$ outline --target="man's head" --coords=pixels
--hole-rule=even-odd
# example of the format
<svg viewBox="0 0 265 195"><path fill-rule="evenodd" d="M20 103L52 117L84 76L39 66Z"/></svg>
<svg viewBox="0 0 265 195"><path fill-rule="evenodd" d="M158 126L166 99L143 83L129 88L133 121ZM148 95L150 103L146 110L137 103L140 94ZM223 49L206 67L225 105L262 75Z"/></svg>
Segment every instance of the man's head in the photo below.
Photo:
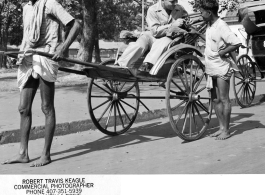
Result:
<svg viewBox="0 0 265 195"><path fill-rule="evenodd" d="M202 15L202 16L205 21L210 21L215 15L215 17L218 16L219 5L217 0L201 0L201 4L199 9Z"/></svg>
<svg viewBox="0 0 265 195"><path fill-rule="evenodd" d="M176 6L176 5L178 2L178 0L162 0L162 2L164 9L171 10L173 10Z"/></svg>

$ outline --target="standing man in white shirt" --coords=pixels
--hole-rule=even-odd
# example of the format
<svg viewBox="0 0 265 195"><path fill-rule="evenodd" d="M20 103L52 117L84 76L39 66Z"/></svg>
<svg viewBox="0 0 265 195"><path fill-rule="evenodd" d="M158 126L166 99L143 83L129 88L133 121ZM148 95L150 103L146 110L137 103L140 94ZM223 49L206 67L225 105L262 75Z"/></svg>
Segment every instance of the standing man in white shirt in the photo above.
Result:
<svg viewBox="0 0 265 195"><path fill-rule="evenodd" d="M78 21L73 18L56 0L31 0L23 7L23 38L20 51L26 51L32 49L52 54L54 54L52 59L37 55L21 56L18 61L18 86L20 90L20 99L19 110L21 118L20 126L21 134L21 139L19 153L13 158L2 163L4 164L21 163L26 163L30 162L28 154L28 147L29 137L32 121L32 112L31 110L33 101L38 88L40 88L41 101L42 101L41 107L45 117L45 144L40 159L31 165L33 167L45 166L51 162L50 152L56 125L56 121L54 104L55 82L57 78L57 74L59 66L57 60L62 57L79 33L81 26ZM67 36L63 43L60 31L60 25L63 25Z"/></svg>
<svg viewBox="0 0 265 195"><path fill-rule="evenodd" d="M230 84L230 79L234 71L238 71L238 70L234 62L232 53L240 47L241 43L240 39L233 33L229 27L223 20L218 17L218 12L219 6L218 1L214 0L203 0L201 5L200 11L204 20L209 23L206 32L205 64L206 68L206 72L208 76L207 81L207 88L212 90L212 100L214 104L215 113L219 122L220 128L218 131L211 135L211 137L216 137L217 140L224 140L230 137L230 132L229 128L231 115L231 104L229 96Z"/></svg>

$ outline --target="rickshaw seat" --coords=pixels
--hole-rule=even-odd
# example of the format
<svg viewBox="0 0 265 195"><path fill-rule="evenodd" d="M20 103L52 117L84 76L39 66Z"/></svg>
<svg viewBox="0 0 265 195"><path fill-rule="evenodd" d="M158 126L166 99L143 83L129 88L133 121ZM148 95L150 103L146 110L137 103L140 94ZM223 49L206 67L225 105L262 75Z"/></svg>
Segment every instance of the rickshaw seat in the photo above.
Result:
<svg viewBox="0 0 265 195"><path fill-rule="evenodd" d="M143 56L140 57L137 61L133 63L129 66L127 67L130 68L135 68L137 69L142 65L145 58L150 51L150 49L148 49ZM178 37L174 39L170 42L168 47L167 50L172 47L180 43L180 41L179 37ZM117 56L116 60L123 54L119 52L119 51L118 49Z"/></svg>

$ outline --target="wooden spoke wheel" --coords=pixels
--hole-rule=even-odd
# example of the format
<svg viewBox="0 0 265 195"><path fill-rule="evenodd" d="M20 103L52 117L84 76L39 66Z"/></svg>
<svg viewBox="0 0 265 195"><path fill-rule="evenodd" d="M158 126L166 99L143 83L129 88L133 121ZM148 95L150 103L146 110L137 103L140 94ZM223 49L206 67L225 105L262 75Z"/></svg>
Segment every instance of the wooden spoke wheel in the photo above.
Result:
<svg viewBox="0 0 265 195"><path fill-rule="evenodd" d="M184 55L179 58L172 66L170 70L167 78L166 89L166 103L167 111L171 125L173 129L177 134L180 138L186 141L191 141L199 139L206 131L210 121L212 112L211 92L206 89L206 76L203 64L201 62L196 56L190 55Z"/></svg>
<svg viewBox="0 0 265 195"><path fill-rule="evenodd" d="M256 90L256 75L255 64L248 55L243 55L238 58L237 65L240 71L235 73L232 78L234 93L236 99L238 104L243 108L248 107L250 106L254 99Z"/></svg>
<svg viewBox="0 0 265 195"><path fill-rule="evenodd" d="M112 136L119 135L126 132L132 125L136 119L139 107L139 98L140 94L139 87L137 82L125 82L97 79L99 80L91 79L88 84L87 98L88 104L88 108L91 119L97 128L102 132L108 135Z"/></svg>

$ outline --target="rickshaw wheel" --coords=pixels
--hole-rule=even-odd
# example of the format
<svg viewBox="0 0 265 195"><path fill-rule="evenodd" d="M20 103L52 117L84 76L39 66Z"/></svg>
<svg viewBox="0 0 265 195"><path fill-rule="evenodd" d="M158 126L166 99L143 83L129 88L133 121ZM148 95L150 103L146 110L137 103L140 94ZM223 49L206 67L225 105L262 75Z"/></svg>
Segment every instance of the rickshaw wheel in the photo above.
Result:
<svg viewBox="0 0 265 195"><path fill-rule="evenodd" d="M90 79L88 83L87 98L88 104L88 108L91 119L96 127L103 133L108 135L113 136L119 135L125 133L131 127L135 120L137 116L139 108L139 102L140 92L138 82L131 82L117 81L102 79ZM108 61L108 63L103 63L100 65L113 65L112 61Z"/></svg>
<svg viewBox="0 0 265 195"><path fill-rule="evenodd" d="M184 55L179 58L172 66L170 70L167 78L166 89L166 103L167 111L170 122L173 129L177 134L180 138L186 141L193 141L201 138L207 129L208 126L211 119L212 109L211 92L206 89L206 76L203 64L201 62L196 56L190 55Z"/></svg>
<svg viewBox="0 0 265 195"><path fill-rule="evenodd" d="M125 86L126 84L126 88L123 87L123 92L127 92L129 91L136 85L137 81L133 82L117 81L115 81L117 86L118 83L121 86ZM109 59L105 61L104 60L101 64L100 62L100 65L108 66L106 65L114 65L115 61L115 59ZM115 89L110 88L109 90L113 91L111 92L116 92ZM108 81L103 79L103 81L109 82Z"/></svg>
<svg viewBox="0 0 265 195"><path fill-rule="evenodd" d="M249 107L253 101L255 97L256 87L256 75L255 64L248 55L244 54L245 55L240 56L237 61L237 65L240 71L233 74L232 78L234 94L238 104L239 105L243 108Z"/></svg>

